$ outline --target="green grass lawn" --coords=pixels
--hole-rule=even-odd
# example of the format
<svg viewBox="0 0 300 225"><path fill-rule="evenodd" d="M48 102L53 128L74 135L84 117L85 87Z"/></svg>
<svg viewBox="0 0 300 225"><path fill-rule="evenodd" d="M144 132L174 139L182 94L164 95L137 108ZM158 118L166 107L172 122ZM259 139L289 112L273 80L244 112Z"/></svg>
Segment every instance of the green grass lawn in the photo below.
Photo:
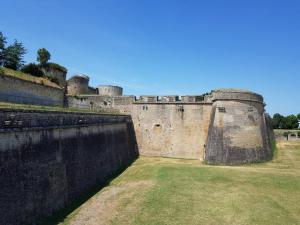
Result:
<svg viewBox="0 0 300 225"><path fill-rule="evenodd" d="M62 224L105 224L120 225L127 224L146 225L154 225L217 224L228 224L279 225L300 224L300 142L279 142L277 156L272 162L232 167L203 165L199 161L187 160L142 157L115 179L107 186L66 217Z"/></svg>

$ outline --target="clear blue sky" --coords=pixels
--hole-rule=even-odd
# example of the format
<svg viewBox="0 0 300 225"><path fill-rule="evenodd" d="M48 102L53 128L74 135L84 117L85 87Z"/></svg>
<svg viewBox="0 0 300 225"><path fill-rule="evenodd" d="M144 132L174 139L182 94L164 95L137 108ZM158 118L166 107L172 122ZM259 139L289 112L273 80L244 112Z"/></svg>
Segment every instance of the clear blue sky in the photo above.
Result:
<svg viewBox="0 0 300 225"><path fill-rule="evenodd" d="M100 84L114 84L123 86L127 95L155 94L159 95L170 94L200 94L221 87L229 87L250 89L263 95L267 104L267 111L271 114L278 112L283 114L300 113L300 107L300 78L300 0L292 0L189 0L87 0L83 1L67 0L1 0L0 29L11 41L15 38L23 42L28 51L26 62L35 61L37 48L46 47L52 53L52 60L68 68L70 76L75 73L83 73L89 75L93 86Z"/></svg>

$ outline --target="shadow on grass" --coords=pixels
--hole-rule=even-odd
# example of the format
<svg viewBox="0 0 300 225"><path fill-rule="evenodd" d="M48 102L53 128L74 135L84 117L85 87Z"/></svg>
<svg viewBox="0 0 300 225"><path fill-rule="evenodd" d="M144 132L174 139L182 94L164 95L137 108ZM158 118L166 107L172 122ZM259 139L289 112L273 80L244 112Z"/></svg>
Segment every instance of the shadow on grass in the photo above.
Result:
<svg viewBox="0 0 300 225"><path fill-rule="evenodd" d="M91 188L87 193L80 196L75 200L68 204L67 205L67 206L56 211L51 215L47 217L45 217L38 219L36 225L53 225L58 224L64 221L67 217L70 214L79 207L105 187L109 186L110 182L114 179L120 175L130 166L134 163L136 159L129 164L125 166L113 173L111 175L107 180L107 181L100 183Z"/></svg>

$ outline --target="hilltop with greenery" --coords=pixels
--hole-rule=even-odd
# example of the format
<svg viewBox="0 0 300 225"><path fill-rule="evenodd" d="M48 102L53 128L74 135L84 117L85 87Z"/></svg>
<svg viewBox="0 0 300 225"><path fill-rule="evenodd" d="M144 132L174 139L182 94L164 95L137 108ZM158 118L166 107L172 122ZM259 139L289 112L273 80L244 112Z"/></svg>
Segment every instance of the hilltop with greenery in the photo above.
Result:
<svg viewBox="0 0 300 225"><path fill-rule="evenodd" d="M24 78L26 76L21 74L20 72L36 77L41 77L45 79L49 80L58 84L58 81L54 78L48 75L45 71L54 70L59 71L63 73L67 73L67 69L64 67L56 63L50 62L51 56L50 52L44 48L38 49L37 54L37 63L31 63L25 64L24 56L27 52L26 48L24 47L23 43L16 40L11 44L7 46L7 36L6 38L0 30L0 67L3 67L7 69L2 69L2 73L8 74ZM30 80L38 80L40 83L40 79L36 79L28 78ZM12 70L17 71L12 73Z"/></svg>

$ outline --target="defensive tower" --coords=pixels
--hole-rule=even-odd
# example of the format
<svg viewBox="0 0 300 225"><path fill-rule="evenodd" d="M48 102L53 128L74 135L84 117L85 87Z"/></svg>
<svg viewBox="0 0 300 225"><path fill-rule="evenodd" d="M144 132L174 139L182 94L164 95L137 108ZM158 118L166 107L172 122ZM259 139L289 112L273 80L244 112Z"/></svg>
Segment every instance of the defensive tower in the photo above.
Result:
<svg viewBox="0 0 300 225"><path fill-rule="evenodd" d="M261 95L246 90L234 89L220 89L213 91L212 96L213 105L212 107L210 127L208 133L208 137L205 152L205 160L210 163L217 164L236 164L263 161L271 159L272 153L270 140L268 119L264 109L265 104Z"/></svg>
<svg viewBox="0 0 300 225"><path fill-rule="evenodd" d="M98 91L99 95L104 96L108 96L112 97L117 96L122 96L123 92L123 88L118 86L106 85L100 85L96 88L98 88Z"/></svg>
<svg viewBox="0 0 300 225"><path fill-rule="evenodd" d="M88 94L89 92L89 77L85 75L75 75L69 79L67 83L67 87L68 93L69 95L73 95Z"/></svg>

